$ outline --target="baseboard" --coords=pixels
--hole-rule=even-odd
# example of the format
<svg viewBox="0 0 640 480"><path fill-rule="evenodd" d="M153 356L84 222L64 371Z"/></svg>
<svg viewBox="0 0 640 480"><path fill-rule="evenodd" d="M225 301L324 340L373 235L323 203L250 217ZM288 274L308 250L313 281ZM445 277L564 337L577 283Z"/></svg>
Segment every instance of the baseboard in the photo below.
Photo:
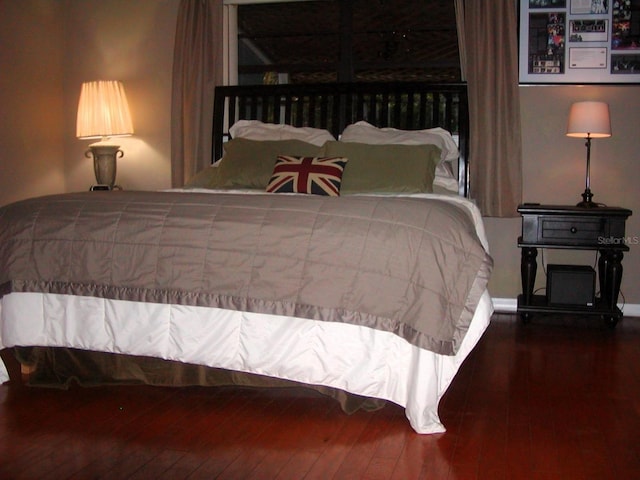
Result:
<svg viewBox="0 0 640 480"><path fill-rule="evenodd" d="M495 312L502 313L517 313L517 299L513 298L492 298L493 305Z"/></svg>
<svg viewBox="0 0 640 480"><path fill-rule="evenodd" d="M492 298L495 312L508 313L516 313L517 309L517 300L514 298ZM640 317L640 304L618 304L618 307L622 310L625 317Z"/></svg>

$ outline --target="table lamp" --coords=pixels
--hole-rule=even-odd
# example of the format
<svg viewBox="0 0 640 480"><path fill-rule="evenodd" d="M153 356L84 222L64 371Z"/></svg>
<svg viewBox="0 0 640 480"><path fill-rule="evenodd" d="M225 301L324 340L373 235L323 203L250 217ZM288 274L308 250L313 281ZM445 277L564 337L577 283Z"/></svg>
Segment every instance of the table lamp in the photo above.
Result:
<svg viewBox="0 0 640 480"><path fill-rule="evenodd" d="M99 186L109 189L114 188L116 173L116 158L124 156L119 146L110 144L107 140L111 137L132 135L134 131L123 85L118 81L91 81L82 84L77 115L77 138L82 139L100 139L98 143L91 144L85 154L86 158L93 158L95 175Z"/></svg>
<svg viewBox="0 0 640 480"><path fill-rule="evenodd" d="M573 102L570 110L569 115L566 135L570 137L584 138L586 141L585 145L587 149L585 190L582 196L583 200L577 204L577 206L589 208L595 207L599 204L592 202L593 194L590 189L590 160L591 138L605 138L611 136L611 128L609 110L608 104L604 102L592 101Z"/></svg>

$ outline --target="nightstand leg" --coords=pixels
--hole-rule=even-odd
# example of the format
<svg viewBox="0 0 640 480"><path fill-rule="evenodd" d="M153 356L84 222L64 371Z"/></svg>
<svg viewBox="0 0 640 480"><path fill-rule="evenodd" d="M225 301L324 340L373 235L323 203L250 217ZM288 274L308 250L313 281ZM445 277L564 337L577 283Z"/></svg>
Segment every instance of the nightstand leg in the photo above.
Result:
<svg viewBox="0 0 640 480"><path fill-rule="evenodd" d="M617 307L617 301L619 293L623 271L622 263L623 253L618 250L601 250L598 265L598 271L600 286L601 299L611 311L615 311Z"/></svg>
<svg viewBox="0 0 640 480"><path fill-rule="evenodd" d="M536 259L537 255L537 249L533 247L523 247L521 251L521 274L523 297L524 305L530 305L531 303L537 270L537 263Z"/></svg>

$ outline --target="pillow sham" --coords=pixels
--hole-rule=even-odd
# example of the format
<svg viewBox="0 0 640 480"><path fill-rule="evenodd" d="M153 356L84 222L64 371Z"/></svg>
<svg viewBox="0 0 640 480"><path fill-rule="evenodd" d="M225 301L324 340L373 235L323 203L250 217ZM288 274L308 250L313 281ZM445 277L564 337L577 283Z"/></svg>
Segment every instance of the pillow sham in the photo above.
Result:
<svg viewBox="0 0 640 480"><path fill-rule="evenodd" d="M269 183L266 188L267 192L276 193L296 193L313 194L327 196L339 196L344 169L347 159L342 157L303 157L280 155L273 169L273 174Z"/></svg>
<svg viewBox="0 0 640 480"><path fill-rule="evenodd" d="M218 183L217 177L219 172L217 165L213 165L206 167L198 172L193 176L185 183L184 188L212 188L211 186Z"/></svg>
<svg viewBox="0 0 640 480"><path fill-rule="evenodd" d="M437 186L450 192L459 193L459 182L457 178L453 172L453 168L450 162L440 162L436 167L435 171L434 188Z"/></svg>
<svg viewBox="0 0 640 480"><path fill-rule="evenodd" d="M328 130L309 127L294 127L290 125L266 123L256 120L239 120L228 130L232 138L242 138L254 140L290 140L294 139L321 146L327 141L335 141L335 138Z"/></svg>
<svg viewBox="0 0 640 480"><path fill-rule="evenodd" d="M403 144L408 145L433 144L441 148L441 156L440 161L436 167L434 185L450 192L458 193L458 180L454 173L450 162L456 161L460 155L457 145L451 134L447 131L439 127L423 130L402 130L391 128L378 128L365 121L360 121L346 127L341 137L341 141L374 144Z"/></svg>
<svg viewBox="0 0 640 480"><path fill-rule="evenodd" d="M210 188L234 188L265 189L271 178L274 166L279 155L310 156L310 157L321 156L324 148L298 140L282 140L262 141L237 138L225 143L223 157L218 167L218 173L215 184Z"/></svg>
<svg viewBox="0 0 640 480"><path fill-rule="evenodd" d="M435 173L435 167L440 157L440 149L434 145L373 145L351 142L335 141L325 143L325 157L343 157L348 159L348 164L343 174L341 188L341 194L366 193L432 193Z"/></svg>
<svg viewBox="0 0 640 480"><path fill-rule="evenodd" d="M451 134L444 129L439 127L421 130L401 130L393 128L379 128L372 125L365 121L359 121L346 127L340 139L345 142L353 142L371 144L395 144L412 145L433 144L440 148L441 152L441 161L454 161L458 159L459 155L458 148Z"/></svg>

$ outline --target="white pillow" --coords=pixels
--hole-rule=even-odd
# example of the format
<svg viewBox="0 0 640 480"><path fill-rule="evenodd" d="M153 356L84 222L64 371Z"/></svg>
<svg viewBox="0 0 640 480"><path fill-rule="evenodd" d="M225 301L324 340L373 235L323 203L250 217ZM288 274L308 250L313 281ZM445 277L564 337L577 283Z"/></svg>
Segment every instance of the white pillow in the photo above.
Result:
<svg viewBox="0 0 640 480"><path fill-rule="evenodd" d="M459 192L459 184L458 180L454 174L452 169L451 162L442 162L437 165L435 171L434 186L439 186L449 191L457 193Z"/></svg>
<svg viewBox="0 0 640 480"><path fill-rule="evenodd" d="M458 159L459 153L457 146L451 134L444 129L439 127L422 130L401 130L393 128L379 128L372 125L365 121L360 121L346 127L340 138L340 141L373 144L402 144L409 145L432 144L440 148L442 152L441 161L454 161Z"/></svg>
<svg viewBox="0 0 640 480"><path fill-rule="evenodd" d="M243 138L253 140L299 140L319 146L323 146L326 141L336 141L335 137L327 130L308 127L294 127L289 125L281 124L264 123L257 120L239 120L228 130L232 138Z"/></svg>

